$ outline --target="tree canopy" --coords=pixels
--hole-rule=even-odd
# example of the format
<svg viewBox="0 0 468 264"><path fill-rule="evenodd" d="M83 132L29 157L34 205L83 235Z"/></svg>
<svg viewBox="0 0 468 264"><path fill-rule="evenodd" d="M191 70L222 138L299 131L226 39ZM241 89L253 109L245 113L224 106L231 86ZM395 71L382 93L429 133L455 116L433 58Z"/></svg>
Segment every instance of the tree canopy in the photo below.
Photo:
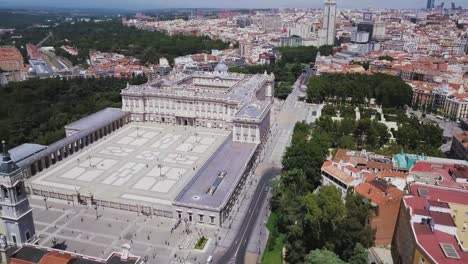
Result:
<svg viewBox="0 0 468 264"><path fill-rule="evenodd" d="M347 195L345 204L342 198L341 192L333 186L323 186L317 191L320 184L320 169L328 154L333 141L329 131L317 126L313 127L305 122L300 122L295 125L291 144L287 149L283 157L283 170L280 178L275 180L273 185L271 202L272 210L277 218L278 231L285 236L286 260L290 263L328 263L320 262L323 255L329 256L329 252L324 252L317 249L326 249L337 254L338 257L333 259L348 261L354 256L356 245L360 244L367 249L374 244L374 232L368 224L370 205L363 202L362 197L351 193ZM313 253L307 254L312 250L318 250Z"/></svg>
<svg viewBox="0 0 468 264"><path fill-rule="evenodd" d="M144 63L158 63L159 57L165 57L171 60L176 57L204 52L209 52L213 49L223 49L227 48L229 44L219 40L212 40L208 37L204 36L178 35L170 36L164 33L155 31L141 30L131 27L124 26L120 20L114 20L98 23L90 22L62 23L55 27L43 29L39 28L28 28L20 30L18 33L23 35L22 39L15 39L15 45L21 49L27 43L31 42L35 44L42 39L51 31L54 35L44 44L50 46L59 47L63 45L70 45L77 48L80 57L87 57L90 49L106 52L115 52L138 58ZM3 41L2 44L7 44L7 41Z"/></svg>
<svg viewBox="0 0 468 264"><path fill-rule="evenodd" d="M121 107L120 91L125 87L128 81L133 84L140 84L145 82L146 78L141 76L132 80L109 78L102 79L88 78L61 79L57 78L45 79L31 79L21 82L12 82L0 90L0 138L12 145L18 145L23 143L32 142L43 144L50 144L65 136L63 127L71 122L107 107Z"/></svg>
<svg viewBox="0 0 468 264"><path fill-rule="evenodd" d="M402 108L407 105L411 105L412 94L412 90L410 86L404 82L401 78L380 73L372 75L358 74L327 74L310 78L308 85L307 95L309 101L320 101L347 102L354 105L359 104L364 104L372 98L376 98L376 103L385 107L389 107Z"/></svg>
<svg viewBox="0 0 468 264"><path fill-rule="evenodd" d="M392 57L387 55L383 56L381 56L377 59L382 60L392 61L396 60Z"/></svg>
<svg viewBox="0 0 468 264"><path fill-rule="evenodd" d="M306 257L305 263L308 264L346 264L346 262L342 261L334 252L324 249L315 249L317 250L312 250Z"/></svg>
<svg viewBox="0 0 468 264"><path fill-rule="evenodd" d="M333 47L327 45L318 47L313 46L289 47L283 47L278 49L281 54L281 60L286 63L307 63L315 62L317 52L321 52L321 55L326 56L331 55Z"/></svg>

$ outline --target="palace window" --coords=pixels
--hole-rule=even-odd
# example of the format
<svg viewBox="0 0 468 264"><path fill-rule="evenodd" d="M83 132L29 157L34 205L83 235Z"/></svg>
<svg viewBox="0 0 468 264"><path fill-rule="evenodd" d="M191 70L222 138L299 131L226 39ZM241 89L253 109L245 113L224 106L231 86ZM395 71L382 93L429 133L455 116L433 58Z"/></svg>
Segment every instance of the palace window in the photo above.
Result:
<svg viewBox="0 0 468 264"><path fill-rule="evenodd" d="M20 196L22 193L22 184L20 181L16 186L15 188L16 190L17 195Z"/></svg>
<svg viewBox="0 0 468 264"><path fill-rule="evenodd" d="M2 188L4 195L5 198L9 198L9 196L8 189L2 186Z"/></svg>

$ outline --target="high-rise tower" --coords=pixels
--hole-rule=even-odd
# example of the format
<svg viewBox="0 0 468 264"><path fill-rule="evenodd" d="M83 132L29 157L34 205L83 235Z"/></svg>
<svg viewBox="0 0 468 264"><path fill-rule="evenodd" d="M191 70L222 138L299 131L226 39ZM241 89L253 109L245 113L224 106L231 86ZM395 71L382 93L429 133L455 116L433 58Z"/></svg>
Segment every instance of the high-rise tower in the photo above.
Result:
<svg viewBox="0 0 468 264"><path fill-rule="evenodd" d="M433 9L435 6L435 0L427 0L427 7L426 5L427 9Z"/></svg>
<svg viewBox="0 0 468 264"><path fill-rule="evenodd" d="M323 23L322 25L324 42L320 44L330 45L334 45L336 34L335 35L336 30L335 25L336 27L336 0L325 0L324 4L323 19Z"/></svg>
<svg viewBox="0 0 468 264"><path fill-rule="evenodd" d="M9 153L7 150L5 142L2 142L3 148L3 152L0 156L1 157L0 164L0 206L1 204L0 215L8 244L22 244L31 240L35 234L35 230L32 212L25 188L24 181L23 172L11 158Z"/></svg>

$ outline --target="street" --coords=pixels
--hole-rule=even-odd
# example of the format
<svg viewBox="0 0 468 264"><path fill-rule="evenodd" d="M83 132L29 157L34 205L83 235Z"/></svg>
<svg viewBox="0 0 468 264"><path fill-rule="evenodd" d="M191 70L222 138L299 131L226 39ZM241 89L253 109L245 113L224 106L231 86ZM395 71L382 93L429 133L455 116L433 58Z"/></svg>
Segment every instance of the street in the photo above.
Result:
<svg viewBox="0 0 468 264"><path fill-rule="evenodd" d="M214 258L214 263L224 264L229 263L243 264L249 247L250 242L261 240L261 233L265 234L267 230L261 230L258 233L254 228L265 228L265 226L260 227L255 223L266 223L269 214L260 214L264 205L269 206L265 201L270 191L271 180L281 172L281 159L284 152L290 143L294 126L299 121L308 120L312 112L317 110L303 102L296 101L300 91L301 85L307 80L301 75L296 82L293 90L286 100L282 102L282 106L278 114L276 114L271 127L272 131L272 135L265 153L265 157L263 161L260 165L266 168L263 173L259 177L259 181L253 194L246 213L230 247Z"/></svg>

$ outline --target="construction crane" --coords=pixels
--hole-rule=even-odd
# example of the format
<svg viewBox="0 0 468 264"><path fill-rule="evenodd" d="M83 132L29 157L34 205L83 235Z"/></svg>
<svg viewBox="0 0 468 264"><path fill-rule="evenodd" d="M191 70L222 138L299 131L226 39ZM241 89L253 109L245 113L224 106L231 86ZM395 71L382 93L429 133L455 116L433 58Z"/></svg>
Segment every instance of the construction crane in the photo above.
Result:
<svg viewBox="0 0 468 264"><path fill-rule="evenodd" d="M341 16L343 16L343 18L344 18L350 22L351 23L353 23L353 21L346 15L342 12L340 12Z"/></svg>

